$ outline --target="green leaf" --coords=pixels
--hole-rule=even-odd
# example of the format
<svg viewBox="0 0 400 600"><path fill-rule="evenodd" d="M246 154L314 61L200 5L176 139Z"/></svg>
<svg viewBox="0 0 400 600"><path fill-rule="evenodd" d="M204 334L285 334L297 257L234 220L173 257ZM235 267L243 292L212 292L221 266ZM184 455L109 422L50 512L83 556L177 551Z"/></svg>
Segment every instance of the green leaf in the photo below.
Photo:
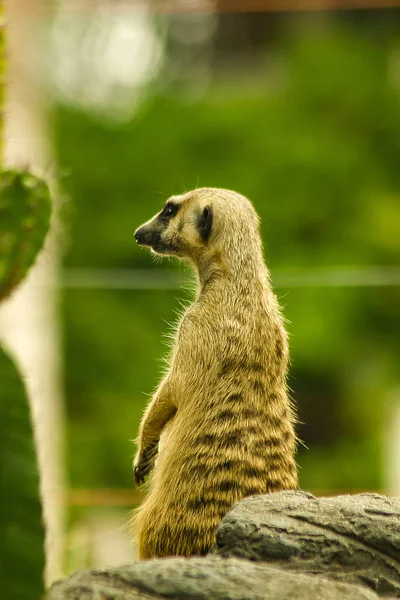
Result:
<svg viewBox="0 0 400 600"><path fill-rule="evenodd" d="M38 468L28 402L23 383L12 361L0 348L0 508L0 569L1 597L10 600L38 600L44 596L43 572L44 568L44 530L40 497Z"/></svg>
<svg viewBox="0 0 400 600"><path fill-rule="evenodd" d="M51 202L49 188L45 181L29 172L8 170L1 173L0 188L1 192L0 201L0 299L7 297L26 275L29 269L33 264L42 246L49 227L51 211Z"/></svg>

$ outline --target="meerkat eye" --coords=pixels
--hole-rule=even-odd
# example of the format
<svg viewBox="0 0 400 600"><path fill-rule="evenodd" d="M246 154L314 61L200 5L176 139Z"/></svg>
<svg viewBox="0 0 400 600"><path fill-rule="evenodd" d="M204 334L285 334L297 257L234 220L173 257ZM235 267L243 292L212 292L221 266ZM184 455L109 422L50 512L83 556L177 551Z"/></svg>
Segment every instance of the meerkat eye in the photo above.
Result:
<svg viewBox="0 0 400 600"><path fill-rule="evenodd" d="M176 215L176 214L178 210L178 205L172 203L168 203L162 212L162 216L165 217L170 218Z"/></svg>

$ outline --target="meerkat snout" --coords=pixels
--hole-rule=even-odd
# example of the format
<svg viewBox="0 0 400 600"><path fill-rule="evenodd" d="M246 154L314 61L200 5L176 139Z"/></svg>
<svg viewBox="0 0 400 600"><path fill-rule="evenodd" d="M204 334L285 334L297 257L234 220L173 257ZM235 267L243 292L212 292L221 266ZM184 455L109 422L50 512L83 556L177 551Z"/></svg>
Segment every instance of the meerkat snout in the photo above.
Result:
<svg viewBox="0 0 400 600"><path fill-rule="evenodd" d="M145 224L137 229L134 234L134 237L137 243L141 246L145 246L153 248L160 244L161 240L161 232L156 229L155 227L150 227Z"/></svg>
<svg viewBox="0 0 400 600"><path fill-rule="evenodd" d="M139 245L150 247L155 253L165 255L177 255L179 250L178 245L171 237L171 220L175 217L179 210L179 205L169 200L160 213L156 214L153 218L141 226L135 231L134 236Z"/></svg>
<svg viewBox="0 0 400 600"><path fill-rule="evenodd" d="M186 196L172 197L168 200L161 211L135 231L134 236L139 245L149 247L157 254L173 256L184 258L193 258L193 250L203 247L207 244L212 230L214 217L213 209L206 197L201 207L192 194L187 194Z"/></svg>

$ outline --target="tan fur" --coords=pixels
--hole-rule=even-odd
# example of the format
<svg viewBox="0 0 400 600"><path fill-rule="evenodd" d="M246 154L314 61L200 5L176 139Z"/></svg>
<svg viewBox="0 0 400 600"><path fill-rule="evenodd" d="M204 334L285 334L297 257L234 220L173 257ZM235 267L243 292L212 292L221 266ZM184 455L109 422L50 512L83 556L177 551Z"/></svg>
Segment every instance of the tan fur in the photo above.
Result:
<svg viewBox="0 0 400 600"><path fill-rule="evenodd" d="M162 238L174 242L176 249L173 253L192 262L198 274L199 284L196 299L183 315L177 329L168 371L147 408L140 426L137 453L133 466L138 470L147 462L152 466L160 436L162 441L152 477L150 492L141 506L133 513L132 526L142 559L172 555L203 555L215 542L216 527L233 504L246 496L297 488L295 453L294 415L288 396L286 380L288 360L287 336L276 298L270 286L269 273L264 263L257 216L250 202L238 193L220 189L204 188L171 199L181 205L178 214L171 219ZM198 233L197 220L205 207L211 207L213 214L211 234L205 242Z"/></svg>

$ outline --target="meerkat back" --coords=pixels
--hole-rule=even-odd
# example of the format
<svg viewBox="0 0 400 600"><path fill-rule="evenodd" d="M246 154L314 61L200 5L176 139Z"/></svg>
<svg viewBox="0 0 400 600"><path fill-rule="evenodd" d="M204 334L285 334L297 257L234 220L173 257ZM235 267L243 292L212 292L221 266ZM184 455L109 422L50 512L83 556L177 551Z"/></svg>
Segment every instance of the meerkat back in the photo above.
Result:
<svg viewBox="0 0 400 600"><path fill-rule="evenodd" d="M198 295L178 324L168 370L147 408L140 424L134 468L135 482L140 485L152 471L150 490L142 505L133 513L132 526L141 558L174 555L190 556L205 554L215 542L216 529L222 518L238 500L250 495L297 488L295 449L294 415L286 384L288 357L287 336L276 298L271 288L269 274L263 258L258 218L250 201L235 192L212 188L202 188L168 200L162 210L135 232L136 241L159 255L175 256L190 261L198 276Z"/></svg>

